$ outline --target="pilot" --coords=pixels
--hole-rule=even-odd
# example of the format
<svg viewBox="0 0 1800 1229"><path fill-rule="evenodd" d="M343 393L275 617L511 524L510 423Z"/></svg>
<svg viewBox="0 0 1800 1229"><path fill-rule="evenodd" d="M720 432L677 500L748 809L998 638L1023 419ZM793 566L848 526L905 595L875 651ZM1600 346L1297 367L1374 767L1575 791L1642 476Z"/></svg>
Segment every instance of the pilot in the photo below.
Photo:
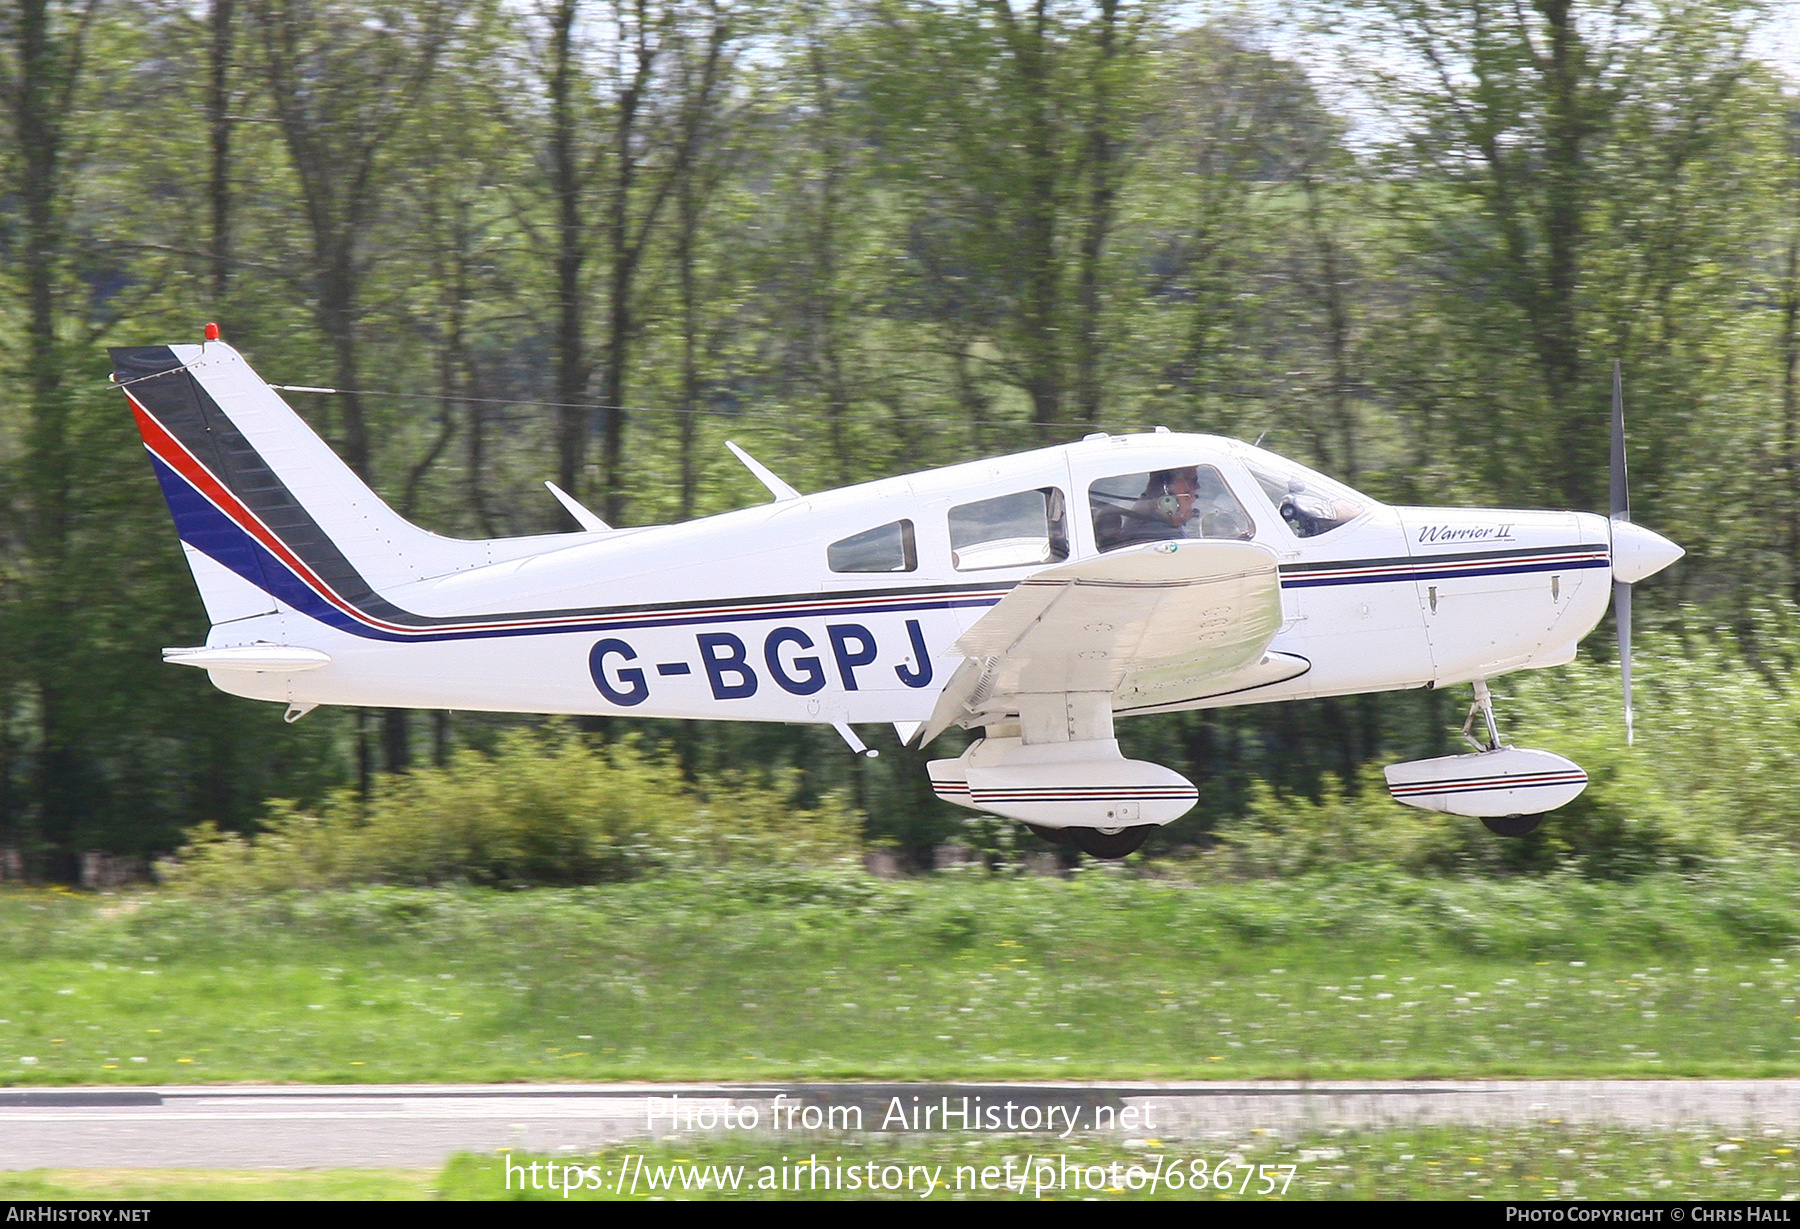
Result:
<svg viewBox="0 0 1800 1229"><path fill-rule="evenodd" d="M1195 466L1157 472L1149 476L1144 492L1130 508L1121 510L1123 517L1116 536L1107 548L1152 541L1186 538L1190 536L1188 526L1194 514L1199 478Z"/></svg>

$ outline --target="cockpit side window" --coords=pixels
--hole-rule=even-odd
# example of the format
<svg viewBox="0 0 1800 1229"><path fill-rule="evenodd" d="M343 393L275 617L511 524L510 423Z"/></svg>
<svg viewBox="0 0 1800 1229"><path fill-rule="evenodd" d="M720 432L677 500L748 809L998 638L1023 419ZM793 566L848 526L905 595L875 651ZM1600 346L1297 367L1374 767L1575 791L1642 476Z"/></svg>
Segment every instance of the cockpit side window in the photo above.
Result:
<svg viewBox="0 0 1800 1229"><path fill-rule="evenodd" d="M1097 549L1102 552L1150 541L1195 538L1250 540L1254 535L1254 523L1215 467L1202 465L1120 475L1095 481L1088 489Z"/></svg>
<svg viewBox="0 0 1800 1229"><path fill-rule="evenodd" d="M1260 460L1247 463L1247 468L1296 537L1307 538L1321 535L1350 522L1363 514L1367 507L1353 491L1298 466L1281 466Z"/></svg>
<svg viewBox="0 0 1800 1229"><path fill-rule="evenodd" d="M1067 559L1069 551L1064 493L1060 490L1049 486L952 507L948 515L953 565L959 572L1045 563Z"/></svg>
<svg viewBox="0 0 1800 1229"><path fill-rule="evenodd" d="M911 572L917 570L917 557L913 522L906 518L850 536L833 543L827 549L829 570L838 573L880 573Z"/></svg>

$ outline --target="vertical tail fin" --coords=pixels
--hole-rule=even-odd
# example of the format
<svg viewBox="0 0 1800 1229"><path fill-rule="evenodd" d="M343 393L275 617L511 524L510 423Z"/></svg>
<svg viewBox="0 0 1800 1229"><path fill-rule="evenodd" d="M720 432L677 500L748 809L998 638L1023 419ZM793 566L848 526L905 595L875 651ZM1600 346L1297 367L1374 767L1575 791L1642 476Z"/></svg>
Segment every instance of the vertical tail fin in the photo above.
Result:
<svg viewBox="0 0 1800 1229"><path fill-rule="evenodd" d="M495 543L444 538L416 527L389 508L228 345L214 341L208 344L113 348L114 378L128 397L212 621L218 623L275 610L278 602L333 623L377 621L393 609L380 596L383 590L495 561ZM525 553L516 547L502 557ZM510 539L521 547L531 539Z"/></svg>

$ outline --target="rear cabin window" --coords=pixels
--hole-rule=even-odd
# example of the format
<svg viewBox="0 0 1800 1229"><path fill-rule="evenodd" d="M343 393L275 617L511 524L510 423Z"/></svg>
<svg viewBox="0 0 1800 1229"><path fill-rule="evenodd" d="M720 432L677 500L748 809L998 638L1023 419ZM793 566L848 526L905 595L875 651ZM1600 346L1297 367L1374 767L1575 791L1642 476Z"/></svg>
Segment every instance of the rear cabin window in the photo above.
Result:
<svg viewBox="0 0 1800 1229"><path fill-rule="evenodd" d="M880 573L913 572L917 567L914 527L910 520L904 519L856 534L831 544L828 548L828 567L835 573Z"/></svg>
<svg viewBox="0 0 1800 1229"><path fill-rule="evenodd" d="M1069 557L1064 495L1054 487L1030 490L953 507L948 514L953 566L960 571L1022 566L1060 561Z"/></svg>
<svg viewBox="0 0 1800 1229"><path fill-rule="evenodd" d="M1254 523L1213 466L1193 466L1128 474L1097 480L1088 489L1097 549L1103 552L1145 542L1200 538L1250 540L1254 534Z"/></svg>

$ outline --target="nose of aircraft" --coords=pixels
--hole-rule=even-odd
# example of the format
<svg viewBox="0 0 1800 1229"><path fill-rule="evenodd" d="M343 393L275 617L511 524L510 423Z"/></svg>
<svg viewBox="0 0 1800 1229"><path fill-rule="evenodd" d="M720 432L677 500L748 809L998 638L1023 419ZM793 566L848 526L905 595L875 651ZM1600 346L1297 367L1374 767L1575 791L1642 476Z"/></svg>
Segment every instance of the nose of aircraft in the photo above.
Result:
<svg viewBox="0 0 1800 1229"><path fill-rule="evenodd" d="M1634 584L1664 569L1685 554L1684 549L1666 538L1646 528L1625 520L1612 520L1611 525L1612 553L1612 571L1615 580L1627 584Z"/></svg>

